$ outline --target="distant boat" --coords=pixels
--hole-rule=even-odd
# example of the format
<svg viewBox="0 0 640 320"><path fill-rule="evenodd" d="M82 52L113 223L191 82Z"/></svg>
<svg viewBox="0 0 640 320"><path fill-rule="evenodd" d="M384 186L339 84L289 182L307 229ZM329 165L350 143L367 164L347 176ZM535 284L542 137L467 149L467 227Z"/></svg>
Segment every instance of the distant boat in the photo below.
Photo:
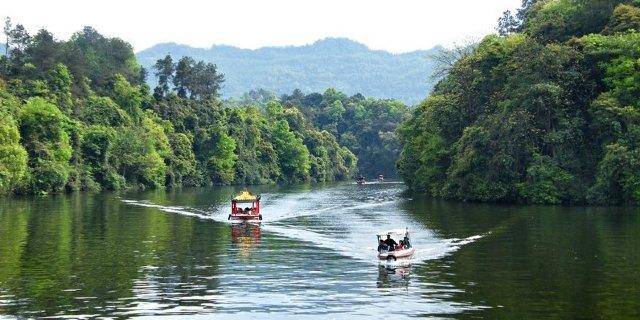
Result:
<svg viewBox="0 0 640 320"><path fill-rule="evenodd" d="M364 185L366 182L364 177L362 176L361 176L356 179L356 183L359 185Z"/></svg>
<svg viewBox="0 0 640 320"><path fill-rule="evenodd" d="M378 177L379 182L380 181L384 181L384 177L381 173Z"/></svg>

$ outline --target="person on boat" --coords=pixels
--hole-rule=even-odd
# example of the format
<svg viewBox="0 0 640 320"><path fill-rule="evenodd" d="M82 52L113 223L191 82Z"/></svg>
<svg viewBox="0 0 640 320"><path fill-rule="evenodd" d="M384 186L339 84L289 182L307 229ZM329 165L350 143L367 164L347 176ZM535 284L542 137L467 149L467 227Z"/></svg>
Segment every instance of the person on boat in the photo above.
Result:
<svg viewBox="0 0 640 320"><path fill-rule="evenodd" d="M405 235L404 239L405 240L401 241L406 248L411 248L410 241L409 243L409 238Z"/></svg>
<svg viewBox="0 0 640 320"><path fill-rule="evenodd" d="M389 248L387 244L381 239L380 239L378 248L378 252L380 253L388 251Z"/></svg>
<svg viewBox="0 0 640 320"><path fill-rule="evenodd" d="M387 239L385 240L385 244L389 247L389 251L394 251L396 246L398 245L396 241L392 239L390 235L387 235Z"/></svg>
<svg viewBox="0 0 640 320"><path fill-rule="evenodd" d="M397 250L401 250L405 249L405 245L403 240L400 240L398 246L394 249Z"/></svg>

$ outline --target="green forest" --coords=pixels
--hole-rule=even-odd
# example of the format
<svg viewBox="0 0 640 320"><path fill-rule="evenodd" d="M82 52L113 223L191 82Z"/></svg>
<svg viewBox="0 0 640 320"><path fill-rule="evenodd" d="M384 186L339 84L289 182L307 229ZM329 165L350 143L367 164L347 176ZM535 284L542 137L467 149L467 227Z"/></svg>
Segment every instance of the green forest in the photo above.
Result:
<svg viewBox="0 0 640 320"><path fill-rule="evenodd" d="M311 94L297 89L279 97L266 90L254 90L238 98L222 99L220 95L226 79L215 64L183 56L165 56L146 69L139 65L131 45L117 38L104 37L90 26L61 41L44 29L30 36L22 25L5 20L6 45L0 63L0 193L17 194L157 188L178 186L276 184L348 180L357 176L400 175L410 189L440 198L467 201L512 202L543 204L636 204L640 202L640 32L640 0L525 0L517 12L505 12L498 22L497 33L439 59L439 81L430 95L413 110L397 100L368 98L360 94L349 95L333 89ZM150 88L146 79L157 78L157 86Z"/></svg>
<svg viewBox="0 0 640 320"><path fill-rule="evenodd" d="M329 132L338 138L339 142L355 153L358 158L358 169L364 176L375 177L382 173L385 177L396 177L395 163L399 155L401 146L396 131L397 127L409 116L409 108L398 100L387 100L367 98L360 94L349 97L342 93L333 89L328 89L322 94L316 93L304 94L299 90L294 90L293 94L281 96L281 104L285 106L296 107L318 128Z"/></svg>
<svg viewBox="0 0 640 320"><path fill-rule="evenodd" d="M43 29L31 37L21 25L14 25L8 19L4 30L7 37L5 53L0 59L0 192L5 193L54 193L77 190L117 190L129 188L154 188L166 186L220 184L255 184L332 181L352 178L357 172L357 157L346 147L342 146L330 132L316 129L296 107L282 106L276 99L262 108L254 106L224 107L219 98L219 89L224 80L214 64L196 61L186 56L175 62L169 57L159 60L151 71L162 80L153 91L145 84L146 72L137 62L131 46L118 38L106 38L88 26L65 41L56 40L52 34Z"/></svg>
<svg viewBox="0 0 640 320"><path fill-rule="evenodd" d="M377 178L381 173L384 177L397 178L396 162L399 156L401 147L397 129L410 115L410 108L399 100L389 99L376 99L357 94L351 96L330 87L322 93L317 92L305 94L297 88L290 94L285 94L279 97L273 92L264 89L252 90L237 98L231 98L223 100L223 105L233 108L248 105L256 106L262 109L266 108L269 102L278 101L280 105L299 110L314 127L330 133L337 138L339 144L346 147L356 155L358 160L358 173L364 177Z"/></svg>
<svg viewBox="0 0 640 320"><path fill-rule="evenodd" d="M575 203L610 204L636 204L640 202L640 32L640 1L600 0L525 0L521 9L514 13L507 11L499 21L499 35L488 35L471 50L462 52L455 63L446 68L447 74L436 86L432 94L413 111L410 119L401 126L399 133L403 146L398 164L399 172L410 188L436 197L468 201L513 202L548 204Z"/></svg>

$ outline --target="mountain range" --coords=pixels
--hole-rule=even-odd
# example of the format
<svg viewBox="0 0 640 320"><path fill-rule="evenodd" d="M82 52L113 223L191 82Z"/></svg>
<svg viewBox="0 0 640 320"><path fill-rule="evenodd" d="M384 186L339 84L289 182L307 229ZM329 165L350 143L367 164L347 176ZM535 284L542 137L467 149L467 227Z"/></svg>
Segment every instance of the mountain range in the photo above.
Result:
<svg viewBox="0 0 640 320"><path fill-rule="evenodd" d="M305 46L265 47L253 50L224 45L215 45L209 48L197 48L175 43L162 43L136 53L139 62L149 71L149 82L154 87L156 80L153 75L152 67L156 61L168 54L176 61L183 56L190 56L195 59L215 63L224 74L226 79L222 89L223 97L238 97L247 92L257 89L265 89L279 94L290 93L295 89L300 89L304 92L322 92L326 89L332 87L349 94L361 93L366 96L381 98L399 99L408 104L415 104L425 98L433 86L430 77L434 63L429 57L441 47L398 54L380 50L372 50L365 45L346 38L326 38Z"/></svg>

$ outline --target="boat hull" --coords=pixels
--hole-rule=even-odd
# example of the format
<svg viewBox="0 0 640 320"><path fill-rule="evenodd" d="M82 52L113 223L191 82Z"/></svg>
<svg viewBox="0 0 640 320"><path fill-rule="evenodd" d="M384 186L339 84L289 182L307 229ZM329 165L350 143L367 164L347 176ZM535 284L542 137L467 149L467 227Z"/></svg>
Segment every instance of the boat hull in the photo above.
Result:
<svg viewBox="0 0 640 320"><path fill-rule="evenodd" d="M257 221L257 222L262 220L262 215L258 214L230 214L228 218L229 220L238 221Z"/></svg>
<svg viewBox="0 0 640 320"><path fill-rule="evenodd" d="M382 261L393 261L398 260L411 259L415 252L415 248L410 248L408 249L391 251L387 252L379 253L378 255L378 259Z"/></svg>

